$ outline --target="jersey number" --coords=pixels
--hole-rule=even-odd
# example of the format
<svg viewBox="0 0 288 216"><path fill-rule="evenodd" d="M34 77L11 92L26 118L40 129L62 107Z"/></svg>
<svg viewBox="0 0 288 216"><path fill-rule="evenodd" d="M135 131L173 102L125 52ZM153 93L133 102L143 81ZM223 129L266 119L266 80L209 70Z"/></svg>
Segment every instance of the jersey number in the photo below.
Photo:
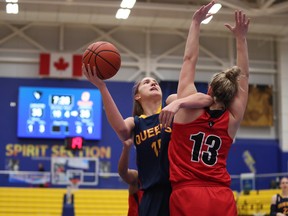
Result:
<svg viewBox="0 0 288 216"><path fill-rule="evenodd" d="M151 145L152 149L153 149L156 156L157 157L158 157L161 146L161 139L157 139L159 140L153 142Z"/></svg>
<svg viewBox="0 0 288 216"><path fill-rule="evenodd" d="M201 132L200 133L191 135L190 138L194 143L191 154L191 161L194 162L199 162L199 160L202 160L205 165L211 166L215 165L217 161L218 151L221 146L221 141L220 137L213 135L208 135L204 141L205 135L205 134ZM208 147L206 151L201 152L203 151L202 150L203 145L207 145ZM202 152L202 156L199 154Z"/></svg>

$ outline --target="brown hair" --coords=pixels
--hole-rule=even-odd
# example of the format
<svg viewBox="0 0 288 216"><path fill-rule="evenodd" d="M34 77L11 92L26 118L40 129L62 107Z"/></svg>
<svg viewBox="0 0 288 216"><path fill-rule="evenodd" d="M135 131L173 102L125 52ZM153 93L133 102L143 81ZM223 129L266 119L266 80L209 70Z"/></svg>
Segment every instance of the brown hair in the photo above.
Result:
<svg viewBox="0 0 288 216"><path fill-rule="evenodd" d="M138 89L140 85L141 81L142 80L135 82L134 86L133 87L133 107L132 116L138 116L142 115L144 111L141 104L135 99L135 95L138 93Z"/></svg>
<svg viewBox="0 0 288 216"><path fill-rule="evenodd" d="M241 71L239 67L235 66L225 71L220 72L213 75L210 85L211 86L212 94L211 96L213 97L215 102L220 102L224 104L225 108L229 107L229 106L231 102L234 98L238 91L238 81L237 81Z"/></svg>

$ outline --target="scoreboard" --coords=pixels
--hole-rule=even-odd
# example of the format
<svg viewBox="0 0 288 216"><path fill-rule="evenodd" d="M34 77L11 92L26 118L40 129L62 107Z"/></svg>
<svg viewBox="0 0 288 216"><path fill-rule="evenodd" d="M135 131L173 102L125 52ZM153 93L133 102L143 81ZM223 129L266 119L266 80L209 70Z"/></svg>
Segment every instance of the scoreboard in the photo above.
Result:
<svg viewBox="0 0 288 216"><path fill-rule="evenodd" d="M19 87L18 100L18 117L17 134L19 138L45 138L64 139L67 137L82 137L88 140L97 140L101 139L102 118L102 102L101 95L98 89L63 88L47 87Z"/></svg>

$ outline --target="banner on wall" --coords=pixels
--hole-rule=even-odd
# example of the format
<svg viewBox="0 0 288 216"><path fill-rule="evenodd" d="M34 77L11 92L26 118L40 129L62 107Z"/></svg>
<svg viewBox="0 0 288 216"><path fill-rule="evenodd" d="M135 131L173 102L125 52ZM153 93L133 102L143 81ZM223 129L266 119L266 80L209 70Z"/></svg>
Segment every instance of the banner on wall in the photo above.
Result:
<svg viewBox="0 0 288 216"><path fill-rule="evenodd" d="M48 173L42 173L36 174L30 173L26 172L28 173L14 174L9 174L9 182L14 183L20 183L35 184L39 185L42 184L44 185L50 183L50 174Z"/></svg>
<svg viewBox="0 0 288 216"><path fill-rule="evenodd" d="M241 122L241 126L255 126L253 127L261 126L259 127L268 126L272 126L273 124L273 104L272 87L268 85L249 85L249 92L248 101L243 121Z"/></svg>
<svg viewBox="0 0 288 216"><path fill-rule="evenodd" d="M40 55L39 70L39 74L40 76L44 76L56 78L73 78L82 77L82 55L75 55L67 53L41 53Z"/></svg>

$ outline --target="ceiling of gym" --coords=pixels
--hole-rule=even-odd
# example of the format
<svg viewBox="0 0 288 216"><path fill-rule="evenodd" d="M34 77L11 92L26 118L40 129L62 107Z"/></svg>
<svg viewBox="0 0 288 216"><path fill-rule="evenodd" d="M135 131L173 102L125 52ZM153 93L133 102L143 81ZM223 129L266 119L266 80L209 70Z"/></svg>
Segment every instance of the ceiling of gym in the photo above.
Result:
<svg viewBox="0 0 288 216"><path fill-rule="evenodd" d="M8 24L9 23L13 24L18 23L24 24L36 22L51 23L72 23L84 25L85 24L101 26L107 25L112 26L124 26L131 27L185 29L189 27L193 13L199 6L210 2L205 0L138 0L133 8L129 17L127 20L117 20L115 17L116 12L120 6L121 0L104 0L100 1L96 0L18 0L20 14L16 15L10 15L5 13L5 1L0 1L0 22ZM218 0L223 6L219 13L213 18L212 22L204 27L204 30L211 31L227 31L223 25L226 22L233 22L233 13L235 9L242 9L251 19L250 32L263 35L273 35L283 39L288 37L288 0Z"/></svg>

